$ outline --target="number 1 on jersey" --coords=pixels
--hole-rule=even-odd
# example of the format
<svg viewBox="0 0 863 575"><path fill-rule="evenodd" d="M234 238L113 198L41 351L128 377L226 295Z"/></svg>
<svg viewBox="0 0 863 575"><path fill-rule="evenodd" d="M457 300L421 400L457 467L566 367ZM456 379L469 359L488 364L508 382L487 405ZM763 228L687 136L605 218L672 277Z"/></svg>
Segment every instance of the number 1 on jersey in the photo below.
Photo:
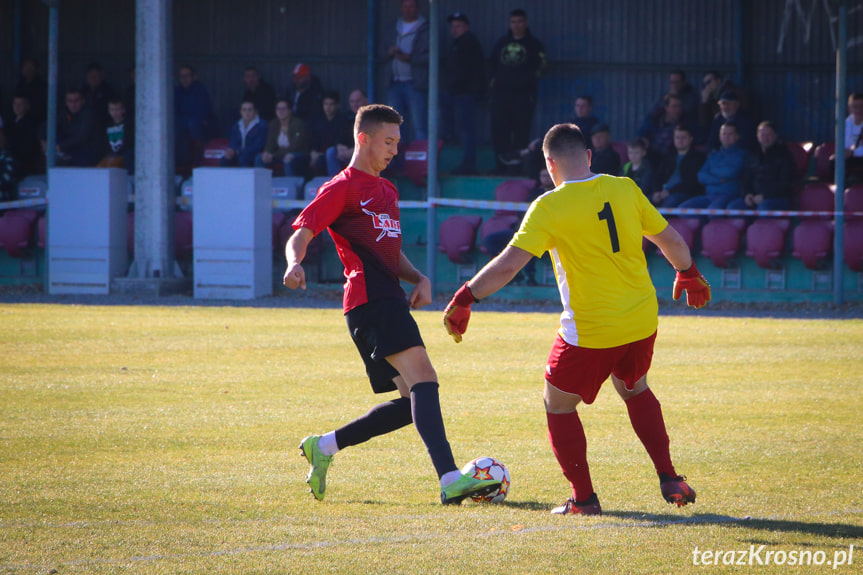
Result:
<svg viewBox="0 0 863 575"><path fill-rule="evenodd" d="M620 251L619 240L613 213L609 202L605 202L603 209L598 214L599 220L606 220L607 224L613 253L616 253Z"/></svg>

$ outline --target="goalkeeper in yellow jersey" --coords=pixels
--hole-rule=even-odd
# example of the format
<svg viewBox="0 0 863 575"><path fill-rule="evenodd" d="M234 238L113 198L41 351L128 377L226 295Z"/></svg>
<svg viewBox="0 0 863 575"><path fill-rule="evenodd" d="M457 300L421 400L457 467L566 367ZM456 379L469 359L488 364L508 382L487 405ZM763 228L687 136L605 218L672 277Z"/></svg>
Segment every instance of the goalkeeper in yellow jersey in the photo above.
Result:
<svg viewBox="0 0 863 575"><path fill-rule="evenodd" d="M696 268L686 243L658 212L631 179L593 174L590 169L591 152L580 129L572 123L553 126L544 137L543 154L556 188L531 203L520 228L506 248L457 291L444 313L445 328L459 343L468 325L471 305L506 285L532 257L550 252L563 306L559 331L546 365L544 395L551 446L564 474L572 486L572 496L551 513L600 515L601 507L591 481L586 454L586 437L576 408L580 402L592 403L604 381L610 376L616 390L624 401L634 430L648 452L658 474L662 496L679 507L695 501L696 493L673 467L661 405L647 385L646 376L651 363L658 321L658 304L642 248L643 235L656 244L677 271L673 291L675 301L686 291L687 304L698 309L710 301L710 287Z"/></svg>

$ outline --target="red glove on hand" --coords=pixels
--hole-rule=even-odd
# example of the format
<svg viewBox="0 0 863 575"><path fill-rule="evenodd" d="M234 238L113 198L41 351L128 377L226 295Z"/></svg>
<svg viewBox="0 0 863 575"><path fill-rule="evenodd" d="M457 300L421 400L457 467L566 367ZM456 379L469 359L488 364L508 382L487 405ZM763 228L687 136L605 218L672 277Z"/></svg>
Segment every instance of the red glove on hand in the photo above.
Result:
<svg viewBox="0 0 863 575"><path fill-rule="evenodd" d="M673 286L673 292L672 296L675 301L679 300L681 295L684 290L686 291L688 305L697 309L705 306L710 301L711 297L710 285L700 273L693 262L690 268L684 271L677 271Z"/></svg>
<svg viewBox="0 0 863 575"><path fill-rule="evenodd" d="M466 282L456 293L445 309L443 321L448 334L452 336L456 343L460 343L467 328L471 313L470 306L479 301L473 296Z"/></svg>

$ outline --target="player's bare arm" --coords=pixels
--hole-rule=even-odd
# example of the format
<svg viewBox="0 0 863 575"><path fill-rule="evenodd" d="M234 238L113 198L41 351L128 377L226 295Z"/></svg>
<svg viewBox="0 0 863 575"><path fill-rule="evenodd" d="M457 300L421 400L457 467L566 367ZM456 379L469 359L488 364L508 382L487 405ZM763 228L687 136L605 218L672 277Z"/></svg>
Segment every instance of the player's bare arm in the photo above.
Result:
<svg viewBox="0 0 863 575"><path fill-rule="evenodd" d="M685 270L691 267L692 263L692 259L690 251L685 241L675 229L669 224L663 231L656 235L645 237L659 248L664 256L676 270Z"/></svg>
<svg viewBox="0 0 863 575"><path fill-rule="evenodd" d="M309 228L301 227L294 232L286 244L285 251L287 265L283 280L284 285L290 289L306 289L305 273L301 263L305 257L308 245L314 237L314 233Z"/></svg>
<svg viewBox="0 0 863 575"><path fill-rule="evenodd" d="M430 280L415 267L403 252L400 252L399 261L399 279L415 285L409 297L409 304L412 309L418 309L432 302Z"/></svg>

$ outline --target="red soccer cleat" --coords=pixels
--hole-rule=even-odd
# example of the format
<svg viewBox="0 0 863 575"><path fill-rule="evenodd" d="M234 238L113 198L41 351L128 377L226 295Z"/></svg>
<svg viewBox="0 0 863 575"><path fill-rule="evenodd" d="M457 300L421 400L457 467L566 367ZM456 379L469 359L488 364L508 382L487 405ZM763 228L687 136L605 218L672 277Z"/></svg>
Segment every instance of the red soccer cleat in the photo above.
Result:
<svg viewBox="0 0 863 575"><path fill-rule="evenodd" d="M660 475L660 485L663 498L670 503L675 503L678 507L682 507L690 503L694 503L696 498L696 493L686 482L686 477L682 476L672 477L664 473Z"/></svg>
<svg viewBox="0 0 863 575"><path fill-rule="evenodd" d="M594 492L589 498L581 502L576 501L572 498L567 499L563 505L555 508L550 512L553 514L559 514L563 515L567 514L590 515L602 515L601 505L596 494Z"/></svg>

